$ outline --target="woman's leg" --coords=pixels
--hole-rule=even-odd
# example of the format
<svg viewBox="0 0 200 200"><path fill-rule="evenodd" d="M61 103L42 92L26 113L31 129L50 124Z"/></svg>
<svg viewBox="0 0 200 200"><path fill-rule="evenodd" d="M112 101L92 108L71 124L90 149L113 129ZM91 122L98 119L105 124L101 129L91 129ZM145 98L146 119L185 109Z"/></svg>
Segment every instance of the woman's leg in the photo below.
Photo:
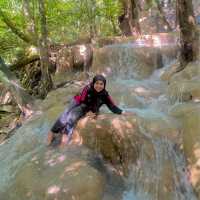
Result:
<svg viewBox="0 0 200 200"><path fill-rule="evenodd" d="M52 131L51 130L48 132L47 139L47 146L49 146L52 142L54 138L54 135Z"/></svg>
<svg viewBox="0 0 200 200"><path fill-rule="evenodd" d="M81 106L76 106L78 107L73 108L68 114L66 118L66 122L67 120L65 127L63 131L63 137L62 135L61 145L64 145L68 143L71 138L73 131L74 128L78 120L85 115L85 111L84 110Z"/></svg>
<svg viewBox="0 0 200 200"><path fill-rule="evenodd" d="M68 107L69 108L66 108L64 112L60 115L59 119L61 123L65 125L67 123L68 119L68 115L72 110L78 106L78 105L73 98Z"/></svg>
<svg viewBox="0 0 200 200"><path fill-rule="evenodd" d="M47 145L50 145L54 139L55 138L55 134L61 132L62 132L62 131L64 128L67 121L66 118L67 120L67 116L70 111L75 107L77 106L76 102L73 100L72 100L69 105L68 107L61 115L54 124L51 129L48 133L47 140Z"/></svg>
<svg viewBox="0 0 200 200"><path fill-rule="evenodd" d="M54 124L51 129L48 133L47 140L47 145L50 145L53 141L55 137L55 134L61 132L64 128L65 126L60 120L59 118Z"/></svg>

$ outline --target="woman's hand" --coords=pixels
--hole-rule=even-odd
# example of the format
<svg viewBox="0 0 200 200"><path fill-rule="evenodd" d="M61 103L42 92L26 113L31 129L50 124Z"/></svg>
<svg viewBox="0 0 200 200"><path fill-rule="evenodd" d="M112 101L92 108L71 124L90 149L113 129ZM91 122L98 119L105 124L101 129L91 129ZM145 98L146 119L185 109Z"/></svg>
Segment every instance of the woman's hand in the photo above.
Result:
<svg viewBox="0 0 200 200"><path fill-rule="evenodd" d="M96 113L94 113L91 111L90 111L85 115L87 116L91 119L95 119L97 117Z"/></svg>
<svg viewBox="0 0 200 200"><path fill-rule="evenodd" d="M134 115L134 113L125 111L124 110L121 114L125 116L129 116Z"/></svg>

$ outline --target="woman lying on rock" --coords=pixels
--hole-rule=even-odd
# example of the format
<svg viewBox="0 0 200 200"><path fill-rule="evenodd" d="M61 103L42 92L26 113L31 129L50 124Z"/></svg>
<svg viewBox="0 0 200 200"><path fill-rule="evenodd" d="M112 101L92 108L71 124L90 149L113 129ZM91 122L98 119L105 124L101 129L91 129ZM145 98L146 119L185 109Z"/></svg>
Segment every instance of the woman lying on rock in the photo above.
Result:
<svg viewBox="0 0 200 200"><path fill-rule="evenodd" d="M105 88L106 86L106 79L101 75L96 75L93 79L93 80L90 84L85 86L79 95L74 96L74 97L68 108L64 111L55 123L51 129L48 134L48 142L47 140L48 145L50 145L54 139L56 133L60 133L62 134L61 145L67 144L71 137L73 132L73 129L77 122L80 118L87 115L91 118L95 118L99 112L99 108L104 104L106 104L110 110L114 113L127 115L128 113L123 111L114 104L111 98Z"/></svg>

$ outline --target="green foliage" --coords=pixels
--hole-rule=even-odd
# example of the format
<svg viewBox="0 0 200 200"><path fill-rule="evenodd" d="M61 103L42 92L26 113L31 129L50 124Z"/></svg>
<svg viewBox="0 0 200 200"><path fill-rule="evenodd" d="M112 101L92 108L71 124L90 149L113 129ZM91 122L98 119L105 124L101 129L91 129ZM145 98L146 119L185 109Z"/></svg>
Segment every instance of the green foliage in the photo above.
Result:
<svg viewBox="0 0 200 200"><path fill-rule="evenodd" d="M121 9L119 0L46 0L46 10L48 34L48 39L53 43L65 43L73 41L82 38L88 37L92 34L95 36L111 36L119 33L118 23L117 18L119 15ZM0 53L7 61L12 62L17 55L19 50L21 51L30 45L25 42L21 39L7 26L3 20L2 16L0 14ZM18 29L23 33L32 37L31 33L29 31L28 27L32 23L29 19L24 12L24 0L0 0L0 8L7 17L15 26ZM37 1L33 0L28 0L29 4L31 13L35 26L38 35L40 34L39 25L39 17L40 15L38 7Z"/></svg>
<svg viewBox="0 0 200 200"><path fill-rule="evenodd" d="M95 26L96 30L96 33L98 36L113 35L114 33L111 20L113 20L117 27L117 17L120 9L118 0L112 1L114 0L71 0L65 1L59 0L61 1L50 1L48 5L47 15L49 32L53 40L58 41L66 42L68 41L75 40L81 37L86 37L90 35L90 26Z"/></svg>
<svg viewBox="0 0 200 200"><path fill-rule="evenodd" d="M0 27L0 55L6 59L8 61L12 63L15 59L18 54L26 48L27 44L26 44L9 30L2 30Z"/></svg>

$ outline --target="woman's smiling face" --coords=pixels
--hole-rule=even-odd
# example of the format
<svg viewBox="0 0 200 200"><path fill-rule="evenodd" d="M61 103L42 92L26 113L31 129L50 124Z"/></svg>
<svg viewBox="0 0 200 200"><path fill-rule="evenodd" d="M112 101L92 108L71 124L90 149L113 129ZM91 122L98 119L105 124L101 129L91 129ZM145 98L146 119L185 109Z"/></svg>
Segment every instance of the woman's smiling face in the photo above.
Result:
<svg viewBox="0 0 200 200"><path fill-rule="evenodd" d="M104 82L100 80L97 80L94 84L94 88L97 92L101 92L104 88Z"/></svg>

